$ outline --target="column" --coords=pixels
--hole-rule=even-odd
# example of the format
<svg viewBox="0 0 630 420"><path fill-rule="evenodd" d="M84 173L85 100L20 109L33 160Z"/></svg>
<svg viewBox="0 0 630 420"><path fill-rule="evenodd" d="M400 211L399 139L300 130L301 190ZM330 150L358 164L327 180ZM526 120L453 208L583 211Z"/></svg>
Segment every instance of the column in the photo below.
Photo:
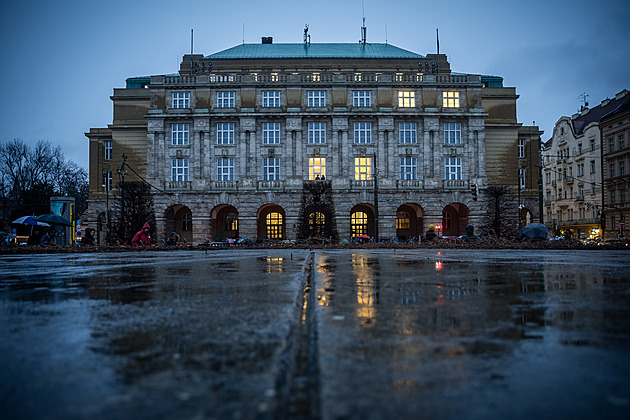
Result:
<svg viewBox="0 0 630 420"><path fill-rule="evenodd" d="M389 163L387 159L386 145L385 140L385 134L384 130L379 130L377 135L377 139L378 143L375 149L377 151L376 162L373 163L375 171L378 171L379 177L384 178L388 177L389 169Z"/></svg>
<svg viewBox="0 0 630 420"><path fill-rule="evenodd" d="M341 176L341 165L343 161L343 157L341 152L340 143L340 135L337 130L333 130L332 135L332 152L330 155L333 159L331 171L332 178Z"/></svg>
<svg viewBox="0 0 630 420"><path fill-rule="evenodd" d="M342 147L341 145L342 151L342 156L348 157L342 162L341 171L341 176L347 179L349 172L350 168L349 167L353 165L353 156L351 155L349 142L348 135L348 130L342 130Z"/></svg>
<svg viewBox="0 0 630 420"><path fill-rule="evenodd" d="M303 163L305 158L303 154L302 133L301 131L294 131L293 133L295 141L296 147L296 176L300 179L304 179L304 174Z"/></svg>

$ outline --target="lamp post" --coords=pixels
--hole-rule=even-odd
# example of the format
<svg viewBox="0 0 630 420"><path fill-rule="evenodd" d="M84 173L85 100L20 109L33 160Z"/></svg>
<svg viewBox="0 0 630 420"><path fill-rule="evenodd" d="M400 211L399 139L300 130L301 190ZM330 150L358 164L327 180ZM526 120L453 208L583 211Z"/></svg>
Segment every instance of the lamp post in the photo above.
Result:
<svg viewBox="0 0 630 420"><path fill-rule="evenodd" d="M380 242L379 239L379 224L378 201L378 177L377 160L376 153L374 153L374 174L373 178L374 182L374 212L375 234L375 238L376 242Z"/></svg>

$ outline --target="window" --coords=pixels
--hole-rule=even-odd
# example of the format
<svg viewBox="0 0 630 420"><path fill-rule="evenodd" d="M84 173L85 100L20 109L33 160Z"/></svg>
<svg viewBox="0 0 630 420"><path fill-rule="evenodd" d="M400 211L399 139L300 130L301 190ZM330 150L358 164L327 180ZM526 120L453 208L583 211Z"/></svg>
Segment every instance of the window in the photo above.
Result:
<svg viewBox="0 0 630 420"><path fill-rule="evenodd" d="M591 194L594 195L596 194L596 186L593 185L591 188Z"/></svg>
<svg viewBox="0 0 630 420"><path fill-rule="evenodd" d="M411 107L411 108L415 107L415 92L409 91L399 91L398 94L398 106L401 107L406 108Z"/></svg>
<svg viewBox="0 0 630 420"><path fill-rule="evenodd" d="M263 144L280 144L280 123L263 123Z"/></svg>
<svg viewBox="0 0 630 420"><path fill-rule="evenodd" d="M172 108L188 108L190 107L189 94L188 92L173 92L172 95Z"/></svg>
<svg viewBox="0 0 630 420"><path fill-rule="evenodd" d="M417 158L413 157L401 157L400 160L400 180L413 180L417 179Z"/></svg>
<svg viewBox="0 0 630 420"><path fill-rule="evenodd" d="M354 81L362 81L362 74L360 73L355 73L354 76Z"/></svg>
<svg viewBox="0 0 630 420"><path fill-rule="evenodd" d="M171 181L189 181L189 159L172 159L172 176Z"/></svg>
<svg viewBox="0 0 630 420"><path fill-rule="evenodd" d="M217 123L217 144L234 144L234 123Z"/></svg>
<svg viewBox="0 0 630 420"><path fill-rule="evenodd" d="M269 212L266 217L266 233L268 239L283 239L283 215L278 212Z"/></svg>
<svg viewBox="0 0 630 420"><path fill-rule="evenodd" d="M326 143L326 123L308 123L308 142L314 144L322 144Z"/></svg>
<svg viewBox="0 0 630 420"><path fill-rule="evenodd" d="M551 181L551 174L547 172L545 175L545 181L548 185Z"/></svg>
<svg viewBox="0 0 630 420"><path fill-rule="evenodd" d="M396 229L410 229L410 217L409 213L402 211L397 213L396 225Z"/></svg>
<svg viewBox="0 0 630 420"><path fill-rule="evenodd" d="M620 203L625 203L626 201L626 190L624 189L620 189Z"/></svg>
<svg viewBox="0 0 630 420"><path fill-rule="evenodd" d="M595 173L596 168L595 164L595 160L591 160L590 163L590 173Z"/></svg>
<svg viewBox="0 0 630 420"><path fill-rule="evenodd" d="M525 187L525 179L526 170L525 168L521 168L520 170L519 168L519 185L520 189L524 189Z"/></svg>
<svg viewBox="0 0 630 420"><path fill-rule="evenodd" d="M217 92L217 107L220 108L231 108L235 107L235 92Z"/></svg>
<svg viewBox="0 0 630 420"><path fill-rule="evenodd" d="M619 176L621 176L625 175L625 162L623 161L619 161Z"/></svg>
<svg viewBox="0 0 630 420"><path fill-rule="evenodd" d="M326 158L313 157L315 158L309 158L309 180L325 179L326 173Z"/></svg>
<svg viewBox="0 0 630 420"><path fill-rule="evenodd" d="M518 158L525 158L525 139L519 138L518 141Z"/></svg>
<svg viewBox="0 0 630 420"><path fill-rule="evenodd" d="M621 149L625 148L625 143L624 134L620 134L619 137L619 149Z"/></svg>
<svg viewBox="0 0 630 420"><path fill-rule="evenodd" d="M582 152L583 154L582 143L578 143L578 154L582 154Z"/></svg>
<svg viewBox="0 0 630 420"><path fill-rule="evenodd" d="M573 220L573 216L574 212L573 209L568 209L568 214L567 219L568 221L572 221Z"/></svg>
<svg viewBox="0 0 630 420"><path fill-rule="evenodd" d="M263 158L263 179L267 181L280 180L280 158Z"/></svg>
<svg viewBox="0 0 630 420"><path fill-rule="evenodd" d="M228 213L225 218L224 221L224 230L229 231L238 231L238 217L237 213Z"/></svg>
<svg viewBox="0 0 630 420"><path fill-rule="evenodd" d="M582 199L583 201L584 197L584 187L582 186L581 185L578 189L578 198Z"/></svg>
<svg viewBox="0 0 630 420"><path fill-rule="evenodd" d="M316 72L312 74L312 81L317 82L321 81L321 77L320 73Z"/></svg>
<svg viewBox="0 0 630 420"><path fill-rule="evenodd" d="M182 231L192 231L192 215L191 213L187 213L183 215L181 220L182 224Z"/></svg>
<svg viewBox="0 0 630 420"><path fill-rule="evenodd" d="M371 180L372 164L372 158L367 157L355 157L355 175L354 180Z"/></svg>
<svg viewBox="0 0 630 420"><path fill-rule="evenodd" d="M584 174L584 165L585 164L581 163L577 165L577 176L583 176Z"/></svg>
<svg viewBox="0 0 630 420"><path fill-rule="evenodd" d="M616 190L611 190L610 193L610 204L615 204L616 202Z"/></svg>
<svg viewBox="0 0 630 420"><path fill-rule="evenodd" d="M220 181L234 181L234 158L220 158L217 162L217 179Z"/></svg>
<svg viewBox="0 0 630 420"><path fill-rule="evenodd" d="M320 212L313 212L308 215L309 232L310 236L318 236L323 237L325 234L325 217L324 213Z"/></svg>
<svg viewBox="0 0 630 420"><path fill-rule="evenodd" d="M189 124L172 124L172 145L189 145Z"/></svg>
<svg viewBox="0 0 630 420"><path fill-rule="evenodd" d="M399 82L403 81L403 73L396 73L395 76L395 81L397 82Z"/></svg>
<svg viewBox="0 0 630 420"><path fill-rule="evenodd" d="M104 191L111 191L112 189L112 172L113 171L109 170L103 173L103 184L102 184Z"/></svg>
<svg viewBox="0 0 630 420"><path fill-rule="evenodd" d="M112 158L112 141L104 141L104 160L111 160Z"/></svg>
<svg viewBox="0 0 630 420"><path fill-rule="evenodd" d="M446 157L445 160L445 180L462 180L461 167L461 158L457 157Z"/></svg>
<svg viewBox="0 0 630 420"><path fill-rule="evenodd" d="M615 176L615 167L614 163L610 163L612 164L609 164L609 174L610 178L616 177Z"/></svg>
<svg viewBox="0 0 630 420"><path fill-rule="evenodd" d="M609 140L609 152L613 152L614 150L614 137L611 137Z"/></svg>
<svg viewBox="0 0 630 420"><path fill-rule="evenodd" d="M592 139L590 141L590 151L595 151L595 141L596 140Z"/></svg>
<svg viewBox="0 0 630 420"><path fill-rule="evenodd" d="M279 77L278 73L274 73L276 72L272 73L271 74L271 81L273 82L277 82L279 81Z"/></svg>
<svg viewBox="0 0 630 420"><path fill-rule="evenodd" d="M461 123L444 123L444 134L445 138L444 142L447 144L461 144Z"/></svg>
<svg viewBox="0 0 630 420"><path fill-rule="evenodd" d="M262 106L265 107L280 107L280 91L266 91L262 92Z"/></svg>
<svg viewBox="0 0 630 420"><path fill-rule="evenodd" d="M354 123L354 144L367 144L371 143L371 123Z"/></svg>
<svg viewBox="0 0 630 420"><path fill-rule="evenodd" d="M586 213L585 208L582 207L578 209L579 215L579 219L586 219Z"/></svg>
<svg viewBox="0 0 630 420"><path fill-rule="evenodd" d="M399 142L402 144L416 144L416 123L399 123Z"/></svg>
<svg viewBox="0 0 630 420"><path fill-rule="evenodd" d="M353 94L353 106L356 107L370 107L371 105L371 92L369 91L354 91Z"/></svg>
<svg viewBox="0 0 630 420"><path fill-rule="evenodd" d="M459 99L459 92L449 91L444 91L442 97L443 95L443 107L448 108L457 108L460 106Z"/></svg>
<svg viewBox="0 0 630 420"><path fill-rule="evenodd" d="M362 212L355 212L351 214L351 234L353 238L360 235L367 235L368 231L368 218L366 213Z"/></svg>
<svg viewBox="0 0 630 420"><path fill-rule="evenodd" d="M326 91L308 91L307 96L307 107L326 107Z"/></svg>

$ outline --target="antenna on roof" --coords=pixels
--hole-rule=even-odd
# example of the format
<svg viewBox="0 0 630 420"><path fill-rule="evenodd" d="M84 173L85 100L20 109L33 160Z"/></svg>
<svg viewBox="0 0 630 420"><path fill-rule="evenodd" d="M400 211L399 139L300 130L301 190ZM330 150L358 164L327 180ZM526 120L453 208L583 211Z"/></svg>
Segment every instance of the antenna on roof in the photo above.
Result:
<svg viewBox="0 0 630 420"><path fill-rule="evenodd" d="M387 24L385 21L385 43L387 46L388 42L387 29Z"/></svg>
<svg viewBox="0 0 630 420"><path fill-rule="evenodd" d="M191 76L193 73L193 29L191 29L191 44L190 63L190 68Z"/></svg>
<svg viewBox="0 0 630 420"><path fill-rule="evenodd" d="M245 44L245 23L243 23L242 32L242 43Z"/></svg>
<svg viewBox="0 0 630 420"><path fill-rule="evenodd" d="M588 108L589 105L588 98L589 95L585 92L584 92L577 97L582 100L583 104L580 108L580 112Z"/></svg>
<svg viewBox="0 0 630 420"><path fill-rule="evenodd" d="M364 5L363 0L362 1L362 9L363 21L363 25L361 28L361 39L359 42L363 45L367 44L366 43L367 33L367 29L365 25L365 20Z"/></svg>

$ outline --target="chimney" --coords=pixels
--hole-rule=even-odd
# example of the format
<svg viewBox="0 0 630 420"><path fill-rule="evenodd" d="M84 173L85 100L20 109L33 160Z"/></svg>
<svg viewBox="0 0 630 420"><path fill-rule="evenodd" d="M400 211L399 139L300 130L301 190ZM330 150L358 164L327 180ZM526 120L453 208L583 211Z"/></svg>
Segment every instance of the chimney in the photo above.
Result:
<svg viewBox="0 0 630 420"><path fill-rule="evenodd" d="M273 42L273 37L262 37L262 44L272 44Z"/></svg>

